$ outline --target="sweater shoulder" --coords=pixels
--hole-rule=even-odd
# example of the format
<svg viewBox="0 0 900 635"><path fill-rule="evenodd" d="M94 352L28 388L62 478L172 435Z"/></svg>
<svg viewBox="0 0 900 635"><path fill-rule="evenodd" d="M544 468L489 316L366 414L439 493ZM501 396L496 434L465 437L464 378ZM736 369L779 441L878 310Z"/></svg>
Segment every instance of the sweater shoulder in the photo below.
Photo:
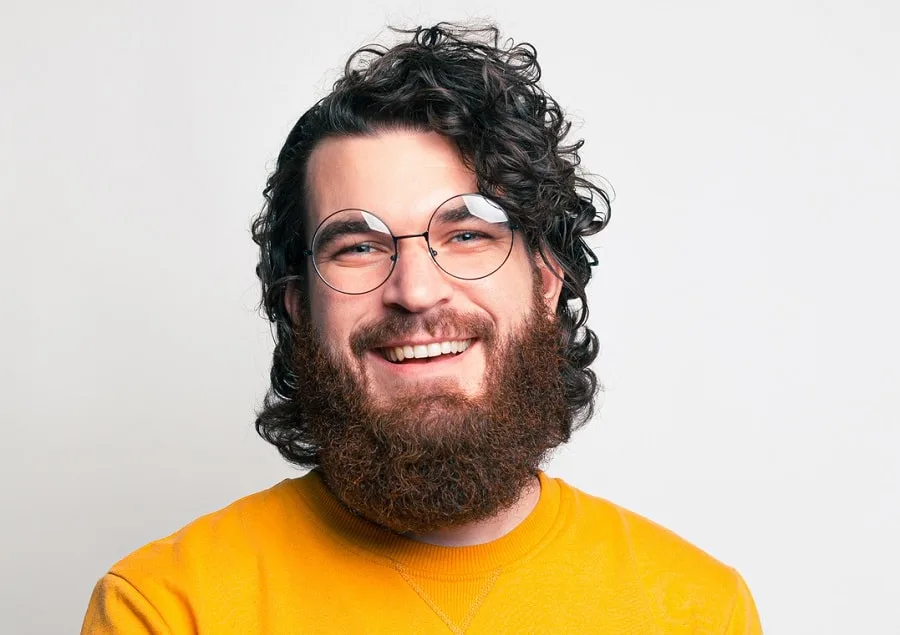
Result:
<svg viewBox="0 0 900 635"><path fill-rule="evenodd" d="M253 559L259 550L274 542L292 526L296 528L300 498L296 495L297 484L301 479L286 479L269 488L243 497L220 509L201 516L171 534L148 543L123 558L112 566L110 573L132 581L147 577L160 576L167 572L178 573L179 577L190 576L193 571L206 568L227 559L233 567L242 558Z"/></svg>
<svg viewBox="0 0 900 635"><path fill-rule="evenodd" d="M620 532L635 559L646 565L655 563L675 571L683 571L717 580L722 576L729 578L733 575L733 569L675 532L629 509L603 498L589 494L567 484L562 485L571 493L578 521L592 527L602 527L607 530Z"/></svg>
<svg viewBox="0 0 900 635"><path fill-rule="evenodd" d="M650 604L663 622L689 620L693 623L709 622L709 626L725 624L743 585L743 580L737 571L676 533L645 517L606 499L591 495L570 486L564 485L571 493L577 523L587 532L599 531L606 534L607 538L631 565L637 581L643 589Z"/></svg>

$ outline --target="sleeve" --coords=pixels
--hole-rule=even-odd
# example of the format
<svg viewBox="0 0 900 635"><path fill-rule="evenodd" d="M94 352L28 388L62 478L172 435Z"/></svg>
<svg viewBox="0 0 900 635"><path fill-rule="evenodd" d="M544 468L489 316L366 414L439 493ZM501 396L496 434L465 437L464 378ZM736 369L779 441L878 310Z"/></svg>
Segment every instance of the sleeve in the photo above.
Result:
<svg viewBox="0 0 900 635"><path fill-rule="evenodd" d="M763 635L759 616L752 596L742 576L735 570L736 582L736 595L729 622L723 635Z"/></svg>
<svg viewBox="0 0 900 635"><path fill-rule="evenodd" d="M115 634L144 635L168 635L172 632L160 613L140 591L127 580L113 573L108 573L95 585L82 626L81 635L111 635Z"/></svg>

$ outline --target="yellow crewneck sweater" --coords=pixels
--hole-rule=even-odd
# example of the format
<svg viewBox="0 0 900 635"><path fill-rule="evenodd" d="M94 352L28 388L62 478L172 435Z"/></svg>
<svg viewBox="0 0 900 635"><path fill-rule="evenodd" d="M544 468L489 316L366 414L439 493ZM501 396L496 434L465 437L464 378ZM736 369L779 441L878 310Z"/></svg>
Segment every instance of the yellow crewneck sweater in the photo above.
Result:
<svg viewBox="0 0 900 635"><path fill-rule="evenodd" d="M348 512L328 491L317 472L311 472L240 500L221 511L202 517L171 536L146 545L116 564L95 586L81 633L264 634L355 633L399 635L409 633L525 634L603 633L754 634L762 633L753 600L740 574L670 532L633 513L541 474L541 496L533 512L510 533L490 543L469 547L442 547L420 543L388 532Z"/></svg>

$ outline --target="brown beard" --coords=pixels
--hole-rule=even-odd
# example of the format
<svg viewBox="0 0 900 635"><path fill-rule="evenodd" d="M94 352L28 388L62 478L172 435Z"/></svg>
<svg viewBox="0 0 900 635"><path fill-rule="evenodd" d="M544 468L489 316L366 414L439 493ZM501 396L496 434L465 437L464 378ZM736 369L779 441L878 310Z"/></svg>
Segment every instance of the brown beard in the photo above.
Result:
<svg viewBox="0 0 900 635"><path fill-rule="evenodd" d="M561 373L560 330L543 309L545 305L536 284L532 311L516 335L499 342L489 319L446 310L428 317L394 313L379 322L361 327L351 337L351 348L359 370L329 352L304 317L296 327L293 365L298 381L294 416L318 450L319 468L329 489L347 508L371 521L399 533L420 533L486 519L516 503L526 485L533 480L548 452L568 439L567 412ZM416 386L390 395L390 404L373 405L362 363L364 353L382 342L425 331L431 334L462 333L479 338L486 358L485 379L479 396L467 397L453 379Z"/></svg>

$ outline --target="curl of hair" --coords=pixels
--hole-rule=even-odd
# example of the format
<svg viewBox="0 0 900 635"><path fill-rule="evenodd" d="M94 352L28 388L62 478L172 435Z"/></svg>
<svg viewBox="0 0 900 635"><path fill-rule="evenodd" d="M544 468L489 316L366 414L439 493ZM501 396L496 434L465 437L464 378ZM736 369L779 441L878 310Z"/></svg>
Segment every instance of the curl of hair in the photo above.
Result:
<svg viewBox="0 0 900 635"><path fill-rule="evenodd" d="M261 307L276 329L270 390L255 422L258 433L292 463L311 467L317 465L317 449L300 422L291 417L291 399L298 389L291 367L294 329L283 301L289 283L304 291L309 272L304 258L306 169L312 150L326 137L373 134L386 129L406 129L437 132L453 140L477 178L479 191L498 200L521 230L530 249L563 269L563 287L556 311L563 336L561 346L564 362L561 370L569 412L568 435L592 417L595 394L602 388L590 366L598 354L597 336L586 325L588 310L585 288L597 259L584 238L602 230L610 220L610 194L581 175L579 151L584 142L563 143L571 125L558 103L539 86L541 72L535 48L527 43L502 42L495 26L468 28L442 22L432 27L394 31L412 36L389 49L375 44L360 48L350 58L331 92L302 115L289 134L264 189L265 205L250 227L261 256L256 271L262 286Z"/></svg>

